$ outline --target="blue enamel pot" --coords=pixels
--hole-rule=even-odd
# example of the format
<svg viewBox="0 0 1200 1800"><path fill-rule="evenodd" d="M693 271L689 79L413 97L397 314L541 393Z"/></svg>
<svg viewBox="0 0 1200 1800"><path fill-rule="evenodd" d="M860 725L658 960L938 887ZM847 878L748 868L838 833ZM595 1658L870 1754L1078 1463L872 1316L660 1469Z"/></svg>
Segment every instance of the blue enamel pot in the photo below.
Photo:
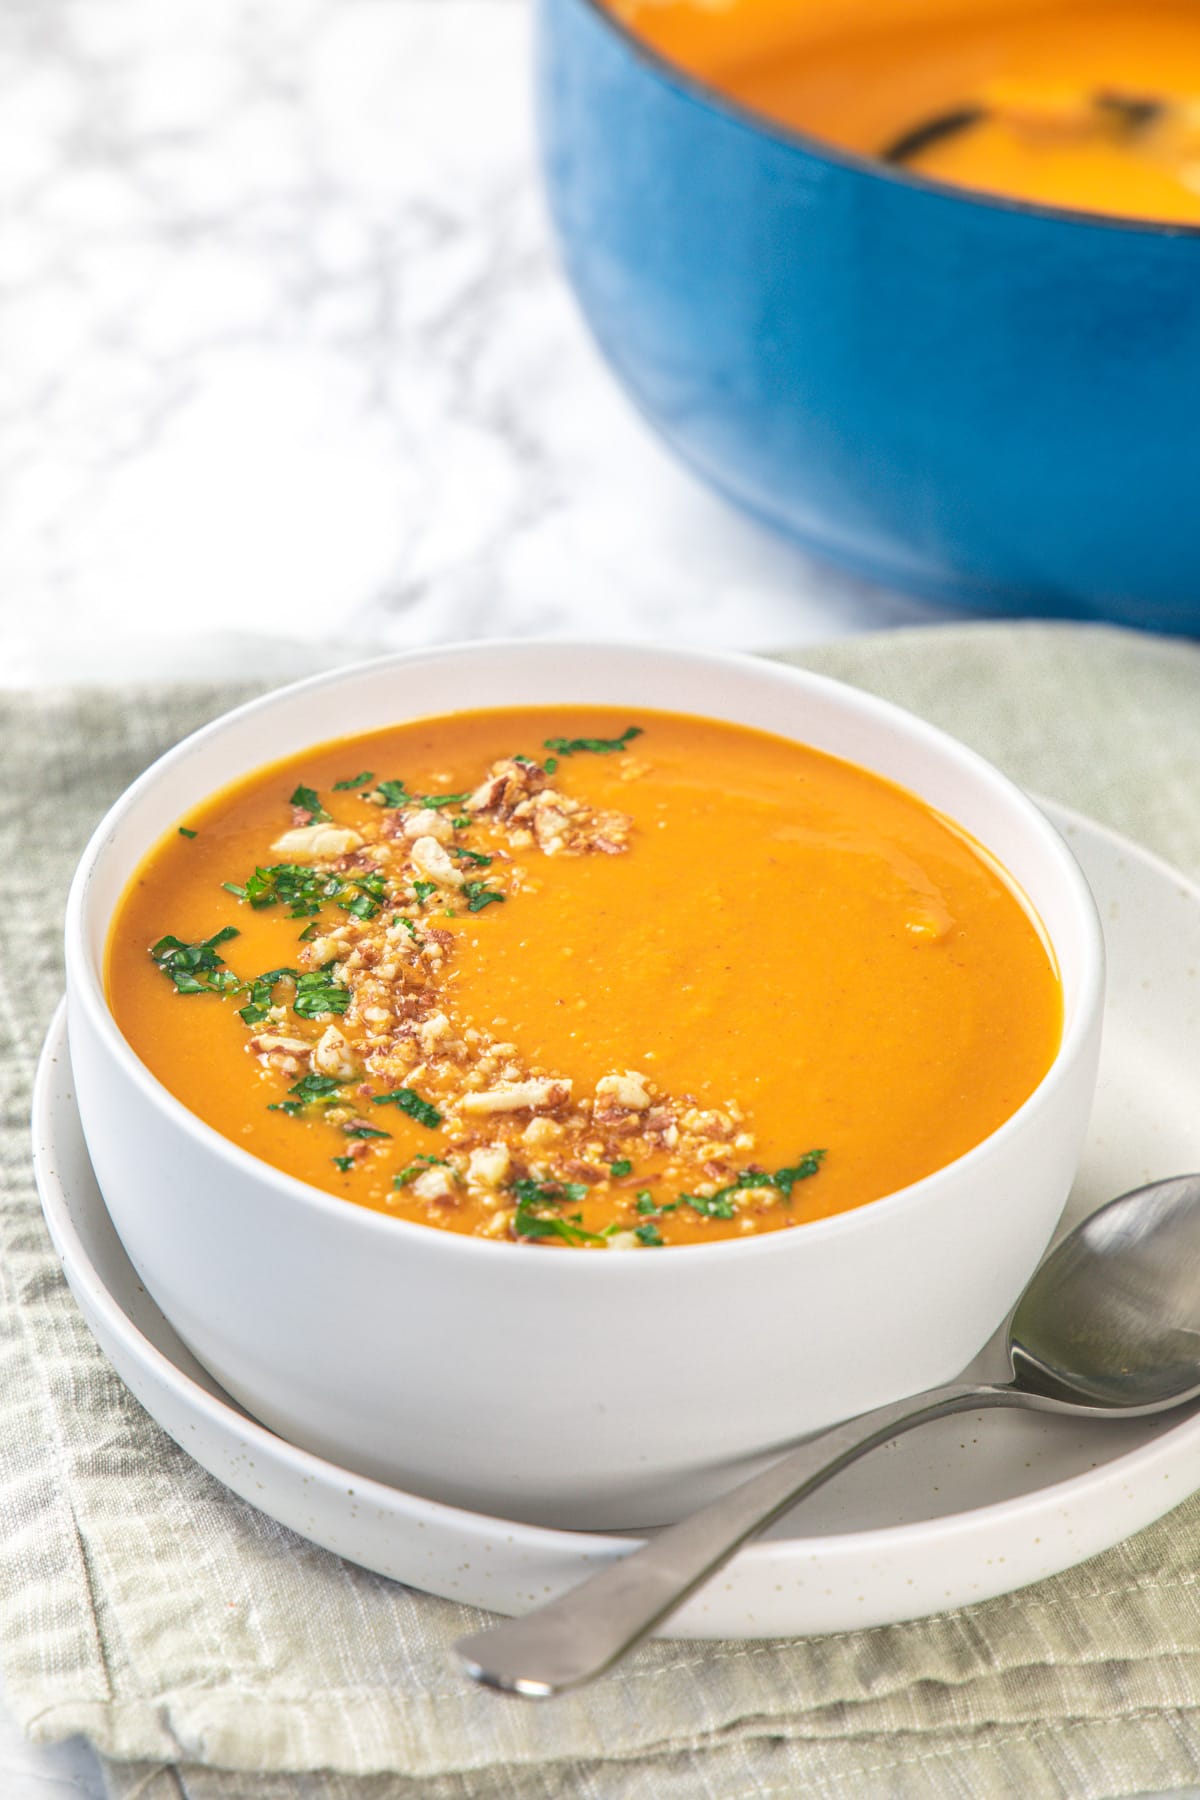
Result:
<svg viewBox="0 0 1200 1800"><path fill-rule="evenodd" d="M731 499L829 558L897 587L991 610L1113 619L1163 630L1200 633L1200 229L1119 222L964 193L804 138L756 117L660 60L590 0L539 0L537 65L541 141L549 200L567 271L600 348L628 393L680 456Z"/></svg>

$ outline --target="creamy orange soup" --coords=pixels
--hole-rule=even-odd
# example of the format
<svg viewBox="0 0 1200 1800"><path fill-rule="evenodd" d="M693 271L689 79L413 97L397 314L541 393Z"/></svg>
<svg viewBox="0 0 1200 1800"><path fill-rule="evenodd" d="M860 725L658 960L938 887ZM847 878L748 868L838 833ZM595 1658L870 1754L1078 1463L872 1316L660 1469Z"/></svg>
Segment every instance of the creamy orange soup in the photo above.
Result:
<svg viewBox="0 0 1200 1800"><path fill-rule="evenodd" d="M570 708L480 712L422 721L315 748L252 775L192 811L150 854L123 896L111 930L106 980L112 1013L135 1051L171 1092L219 1132L280 1169L346 1200L419 1223L509 1242L640 1249L765 1233L860 1206L934 1171L979 1142L1020 1106L1047 1070L1061 1040L1061 987L1042 932L1001 871L955 826L894 785L826 754L752 730L678 715Z"/></svg>
<svg viewBox="0 0 1200 1800"><path fill-rule="evenodd" d="M874 157L900 151L908 166L953 184L1070 208L1163 221L1200 223L1200 10L1194 0L837 0L613 0L613 10L669 58L769 118ZM914 130L964 111L975 115L960 126L913 142Z"/></svg>

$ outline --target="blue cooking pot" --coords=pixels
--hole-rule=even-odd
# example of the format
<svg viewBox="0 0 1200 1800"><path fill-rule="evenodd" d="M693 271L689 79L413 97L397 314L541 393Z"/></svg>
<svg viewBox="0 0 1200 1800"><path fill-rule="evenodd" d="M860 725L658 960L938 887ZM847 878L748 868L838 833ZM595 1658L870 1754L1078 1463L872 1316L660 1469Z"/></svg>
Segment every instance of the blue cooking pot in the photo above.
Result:
<svg viewBox="0 0 1200 1800"><path fill-rule="evenodd" d="M538 0L538 101L547 190L568 274L600 347L632 398L683 459L733 500L828 557L893 586L992 610L1114 619L1164 630L1200 632L1200 229L1114 221L963 192L799 136L752 114L661 60L591 0Z"/></svg>

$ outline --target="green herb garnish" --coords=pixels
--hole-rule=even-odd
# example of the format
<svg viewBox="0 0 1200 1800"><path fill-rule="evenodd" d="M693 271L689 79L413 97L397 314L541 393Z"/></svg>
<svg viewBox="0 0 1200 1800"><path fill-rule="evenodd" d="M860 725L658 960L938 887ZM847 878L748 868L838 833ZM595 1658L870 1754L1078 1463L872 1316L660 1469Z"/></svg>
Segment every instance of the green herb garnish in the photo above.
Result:
<svg viewBox="0 0 1200 1800"><path fill-rule="evenodd" d="M786 1198L790 1199L793 1186L798 1182L809 1178L818 1172L826 1153L824 1148L812 1150L804 1154L796 1165L776 1171L771 1182L782 1191Z"/></svg>
<svg viewBox="0 0 1200 1800"><path fill-rule="evenodd" d="M534 1213L524 1206L518 1206L514 1219L514 1229L519 1237L538 1239L555 1237L571 1245L608 1242L604 1235L590 1232L557 1215L546 1216Z"/></svg>
<svg viewBox="0 0 1200 1800"><path fill-rule="evenodd" d="M630 1160L622 1158L609 1165L609 1172L612 1177L619 1178L631 1174L633 1164Z"/></svg>
<svg viewBox="0 0 1200 1800"><path fill-rule="evenodd" d="M635 1228L634 1236L645 1246L663 1247L664 1241L656 1225L652 1223L645 1223Z"/></svg>
<svg viewBox="0 0 1200 1800"><path fill-rule="evenodd" d="M817 1174L826 1153L822 1148L805 1153L795 1165L771 1173L759 1170L745 1170L731 1183L710 1196L702 1197L685 1194L679 1198L704 1216L725 1219L734 1217L736 1212L732 1197L742 1190L769 1187L776 1188L789 1200L795 1183Z"/></svg>
<svg viewBox="0 0 1200 1800"><path fill-rule="evenodd" d="M287 907L291 917L306 917L318 913L324 901L338 897L346 885L341 877L330 872L317 870L307 865L281 864L257 867L241 891L228 883L224 884L229 891L236 892L257 910L278 904Z"/></svg>
<svg viewBox="0 0 1200 1800"><path fill-rule="evenodd" d="M405 1169L393 1177L393 1188L403 1188L432 1166L448 1166L445 1159L426 1154L419 1154Z"/></svg>
<svg viewBox="0 0 1200 1800"><path fill-rule="evenodd" d="M727 1220L736 1216L736 1209L728 1195L738 1190L734 1186L711 1196L697 1196L685 1193L680 1197L682 1201L702 1216Z"/></svg>
<svg viewBox="0 0 1200 1800"><path fill-rule="evenodd" d="M289 804L310 813L310 823L330 822L331 816L323 806L316 791L310 787L298 785L290 797Z"/></svg>
<svg viewBox="0 0 1200 1800"><path fill-rule="evenodd" d="M299 1017L314 1018L329 1014L344 1014L352 997L350 990L333 984L330 972L335 964L331 961L318 970L298 977L293 1009Z"/></svg>
<svg viewBox="0 0 1200 1800"><path fill-rule="evenodd" d="M554 1237L570 1244L607 1242L607 1234L596 1234L583 1229L578 1214L570 1218L536 1209L560 1205L565 1202L577 1203L585 1198L589 1190L585 1183L538 1182L531 1178L523 1178L512 1184L511 1191L518 1202L513 1227L518 1236L536 1239Z"/></svg>
<svg viewBox="0 0 1200 1800"><path fill-rule="evenodd" d="M187 943L172 935L165 936L149 949L153 959L174 984L176 991L185 994L208 992L224 995L240 991L244 984L224 964L223 960L217 953L217 946L239 935L235 927L225 927L207 939L196 943Z"/></svg>
<svg viewBox="0 0 1200 1800"><path fill-rule="evenodd" d="M178 829L178 834L187 839L194 839L197 835L197 831L181 825Z"/></svg>
<svg viewBox="0 0 1200 1800"><path fill-rule="evenodd" d="M559 765L558 758L552 756L547 758L544 764L544 770L547 775L553 775L556 771Z"/></svg>
<svg viewBox="0 0 1200 1800"><path fill-rule="evenodd" d="M311 1073L305 1075L289 1088L288 1093L303 1105L318 1102L329 1102L336 1098L343 1083L334 1078L319 1074Z"/></svg>
<svg viewBox="0 0 1200 1800"><path fill-rule="evenodd" d="M423 807L435 810L452 805L460 805L470 797L470 789L457 793L438 795L424 795L415 797L418 804Z"/></svg>
<svg viewBox="0 0 1200 1800"><path fill-rule="evenodd" d="M336 900L342 909L366 920L376 915L387 894L385 878L377 872L348 875L315 869L307 865L282 864L257 868L244 887L224 882L226 890L247 901L256 911L279 903L287 908L291 917L307 917L317 914L326 901Z"/></svg>
<svg viewBox="0 0 1200 1800"><path fill-rule="evenodd" d="M478 913L491 903L503 903L507 897L502 893L488 887L481 881L469 881L465 883L462 891L467 899L469 913Z"/></svg>
<svg viewBox="0 0 1200 1800"><path fill-rule="evenodd" d="M430 896L435 893L437 883L418 879L412 883L417 904L423 905Z"/></svg>
<svg viewBox="0 0 1200 1800"><path fill-rule="evenodd" d="M370 771L365 771L354 777L349 779L338 781L332 784L333 791L347 791L357 789L366 785L374 780L374 774Z"/></svg>
<svg viewBox="0 0 1200 1800"><path fill-rule="evenodd" d="M275 984L285 979L297 980L297 972L293 969L285 967L270 971L258 977L250 985L250 999L246 1006L238 1009L242 1021L249 1026L259 1024L267 1017L274 1002L273 995Z"/></svg>
<svg viewBox="0 0 1200 1800"><path fill-rule="evenodd" d="M490 866L494 860L492 856L481 853L462 846L449 845L450 853L468 862L473 866L484 867Z"/></svg>
<svg viewBox="0 0 1200 1800"><path fill-rule="evenodd" d="M553 738L544 740L544 747L560 756L569 756L581 753L608 754L625 750L631 740L642 733L642 727L631 726L618 737L613 739L595 738Z"/></svg>
<svg viewBox="0 0 1200 1800"><path fill-rule="evenodd" d="M378 803L387 809L395 809L410 804L413 798L409 793L403 779L379 781L370 797L379 796Z"/></svg>
<svg viewBox="0 0 1200 1800"><path fill-rule="evenodd" d="M384 1095L374 1096L372 1103L376 1105L395 1104L410 1118L429 1129L436 1129L442 1122L442 1115L432 1104L421 1097L412 1088L402 1087Z"/></svg>
<svg viewBox="0 0 1200 1800"><path fill-rule="evenodd" d="M331 1160L336 1167L342 1172L349 1172L354 1166L355 1159L349 1155L334 1156Z"/></svg>
<svg viewBox="0 0 1200 1800"><path fill-rule="evenodd" d="M348 1125L343 1128L345 1134L348 1138L364 1140L369 1139L390 1139L391 1134L385 1131L370 1127L366 1125Z"/></svg>

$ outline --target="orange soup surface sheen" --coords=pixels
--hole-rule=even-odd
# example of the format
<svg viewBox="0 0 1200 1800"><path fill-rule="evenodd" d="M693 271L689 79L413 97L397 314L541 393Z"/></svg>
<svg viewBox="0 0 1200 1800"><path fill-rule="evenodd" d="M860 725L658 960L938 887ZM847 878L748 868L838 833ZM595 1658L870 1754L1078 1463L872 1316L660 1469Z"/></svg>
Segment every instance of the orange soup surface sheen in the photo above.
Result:
<svg viewBox="0 0 1200 1800"><path fill-rule="evenodd" d="M867 155L882 156L920 125L968 108L979 114L968 125L938 135L903 156L909 167L952 184L1061 207L1164 222L1200 224L1200 12L1194 0L838 0L612 0L612 10L669 59L757 112L790 127Z"/></svg>
<svg viewBox="0 0 1200 1800"><path fill-rule="evenodd" d="M330 1194L418 1223L509 1241L637 1250L763 1233L856 1208L936 1170L983 1140L1027 1098L1054 1059L1061 1035L1061 986L1042 933L1003 875L955 825L886 780L812 749L746 728L677 715L576 707L487 711L426 720L315 748L256 773L201 805L146 858L121 901L111 931L106 979L113 1016L142 1061L188 1108L247 1151Z"/></svg>

